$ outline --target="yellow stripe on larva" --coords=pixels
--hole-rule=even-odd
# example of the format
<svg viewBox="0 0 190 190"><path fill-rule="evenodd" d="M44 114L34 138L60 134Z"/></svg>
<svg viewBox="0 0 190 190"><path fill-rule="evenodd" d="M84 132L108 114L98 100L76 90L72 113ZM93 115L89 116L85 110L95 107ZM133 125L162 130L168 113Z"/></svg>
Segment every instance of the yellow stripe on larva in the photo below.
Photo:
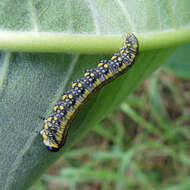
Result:
<svg viewBox="0 0 190 190"><path fill-rule="evenodd" d="M78 87L82 87L82 83L78 83Z"/></svg>
<svg viewBox="0 0 190 190"><path fill-rule="evenodd" d="M44 126L44 129L48 129L49 128L47 122Z"/></svg>
<svg viewBox="0 0 190 190"><path fill-rule="evenodd" d="M61 124L61 128L64 129L67 124L67 121L62 121Z"/></svg>
<svg viewBox="0 0 190 190"><path fill-rule="evenodd" d="M59 106L54 106L53 110L56 111L57 111L58 107Z"/></svg>
<svg viewBox="0 0 190 190"><path fill-rule="evenodd" d="M122 61L122 57L121 59L119 56L118 61Z"/></svg>
<svg viewBox="0 0 190 190"><path fill-rule="evenodd" d="M86 72L84 75L84 76L88 76L89 74L89 72Z"/></svg>
<svg viewBox="0 0 190 190"><path fill-rule="evenodd" d="M98 86L102 83L100 82L102 81L98 80L95 82L96 86Z"/></svg>
<svg viewBox="0 0 190 190"><path fill-rule="evenodd" d="M93 77L94 77L94 73L91 73L90 76Z"/></svg>
<svg viewBox="0 0 190 190"><path fill-rule="evenodd" d="M63 139L62 138L61 136L57 136L56 140L59 142Z"/></svg>
<svg viewBox="0 0 190 190"><path fill-rule="evenodd" d="M131 54L131 58L134 59L135 58L135 54Z"/></svg>
<svg viewBox="0 0 190 190"><path fill-rule="evenodd" d="M138 46L136 45L138 44L134 44L133 47L136 52Z"/></svg>
<svg viewBox="0 0 190 190"><path fill-rule="evenodd" d="M68 111L65 117L69 120L73 114L73 113L74 112Z"/></svg>
<svg viewBox="0 0 190 190"><path fill-rule="evenodd" d="M101 67L103 64L104 63L100 63L99 62L98 67Z"/></svg>
<svg viewBox="0 0 190 190"><path fill-rule="evenodd" d="M110 78L114 76L112 72L109 72L107 76Z"/></svg>
<svg viewBox="0 0 190 190"><path fill-rule="evenodd" d="M117 58L117 56L112 56L111 60L113 60Z"/></svg>
<svg viewBox="0 0 190 190"><path fill-rule="evenodd" d="M104 64L104 68L108 68L108 64Z"/></svg>
<svg viewBox="0 0 190 190"><path fill-rule="evenodd" d="M85 99L90 93L90 91L89 90L85 90L85 93L82 95Z"/></svg>
<svg viewBox="0 0 190 190"><path fill-rule="evenodd" d="M73 89L75 87L77 83L73 83L72 86Z"/></svg>
<svg viewBox="0 0 190 190"><path fill-rule="evenodd" d="M62 135L63 131L61 130L57 130L57 134Z"/></svg>
<svg viewBox="0 0 190 190"><path fill-rule="evenodd" d="M47 140L48 138L48 137L44 132L42 135L44 140Z"/></svg>
<svg viewBox="0 0 190 190"><path fill-rule="evenodd" d="M68 95L63 95L62 98L63 101L67 96Z"/></svg>
<svg viewBox="0 0 190 190"><path fill-rule="evenodd" d="M121 68L123 70L127 68L127 67L124 63Z"/></svg>
<svg viewBox="0 0 190 190"><path fill-rule="evenodd" d="M74 106L75 110L76 109L82 104L81 102L77 100Z"/></svg>
<svg viewBox="0 0 190 190"><path fill-rule="evenodd" d="M60 106L60 110L63 110L65 108L62 106Z"/></svg>
<svg viewBox="0 0 190 190"><path fill-rule="evenodd" d="M46 120L51 121L52 121L52 117L50 117Z"/></svg>
<svg viewBox="0 0 190 190"><path fill-rule="evenodd" d="M50 144L50 146L54 148L58 148L58 144L52 144L54 143Z"/></svg>

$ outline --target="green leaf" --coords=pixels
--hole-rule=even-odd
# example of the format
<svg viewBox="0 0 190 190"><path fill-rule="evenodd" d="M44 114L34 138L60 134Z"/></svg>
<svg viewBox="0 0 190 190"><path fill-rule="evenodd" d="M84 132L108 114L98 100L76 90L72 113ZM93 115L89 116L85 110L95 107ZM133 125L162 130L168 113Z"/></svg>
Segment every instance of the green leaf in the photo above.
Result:
<svg viewBox="0 0 190 190"><path fill-rule="evenodd" d="M1 0L0 5L0 48L7 51L2 51L0 59L0 153L0 189L7 190L22 190L28 187L57 159L67 150L73 145L77 143L81 138L86 136L89 130L116 107L172 54L176 47L190 41L190 16L189 12L190 2L185 0L185 2L176 0L170 1L125 1L120 0L116 1L100 0L93 1L73 0L69 1L55 0L14 1L6 0ZM99 60L106 59L111 56L97 54L117 52L122 45L122 35L128 32L135 32L139 40L140 49L140 53L137 61L130 71L104 87L89 99L86 105L82 107L72 124L65 147L58 153L48 152L42 142L41 136L36 131L42 130L43 122L39 116L47 116L51 111L54 104L59 98L61 93L65 90L70 88L72 80L80 78L84 69L88 68L95 67ZM57 53L62 51L68 53ZM27 51L34 52L29 54Z"/></svg>
<svg viewBox="0 0 190 190"><path fill-rule="evenodd" d="M189 43L177 48L177 49L174 54L170 57L169 58L162 67L163 69L171 72L175 74L176 76L181 77L185 79L189 79L190 77L190 47L190 43Z"/></svg>

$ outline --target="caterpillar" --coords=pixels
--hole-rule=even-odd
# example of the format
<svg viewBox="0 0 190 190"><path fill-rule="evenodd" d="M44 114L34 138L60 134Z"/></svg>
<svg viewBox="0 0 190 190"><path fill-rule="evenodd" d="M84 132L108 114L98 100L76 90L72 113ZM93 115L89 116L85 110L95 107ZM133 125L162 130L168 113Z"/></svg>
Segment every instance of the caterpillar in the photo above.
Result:
<svg viewBox="0 0 190 190"><path fill-rule="evenodd" d="M138 53L138 41L134 34L126 34L124 42L124 46L120 49L120 53L114 53L110 60L103 60L99 61L96 68L92 68L84 70L84 76L81 78L72 82L72 86L71 89L63 93L60 99L53 108L53 112L44 121L43 129L40 131L41 137L42 135L44 145L51 151L55 152L59 151L64 144L66 140L67 134L73 120L80 107L85 103L89 96L109 82L113 80L128 70L129 67L132 66L135 61L136 57Z"/></svg>

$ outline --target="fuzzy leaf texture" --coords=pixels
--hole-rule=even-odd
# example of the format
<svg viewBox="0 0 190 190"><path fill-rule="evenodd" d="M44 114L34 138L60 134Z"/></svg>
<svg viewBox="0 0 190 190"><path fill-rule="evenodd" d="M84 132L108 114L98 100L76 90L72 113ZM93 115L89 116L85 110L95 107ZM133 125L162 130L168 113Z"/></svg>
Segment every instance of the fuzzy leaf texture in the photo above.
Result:
<svg viewBox="0 0 190 190"><path fill-rule="evenodd" d="M168 58L178 46L190 41L190 1L169 0L165 1L161 0L153 1L116 0L112 1L108 0L45 0L22 0L18 1L6 0L1 0L0 5L0 49L2 49L0 59L0 182L0 189L7 190L25 190L57 159L67 150L85 136L90 129L112 111ZM95 67L99 60L109 58L112 53L117 52L122 45L122 35L129 32L134 32L139 40L140 52L137 61L129 71L94 94L78 113L72 124L65 147L57 153L49 152L43 144L41 136L35 132L42 129L43 123L39 116L47 116L63 91L70 88L72 80L82 77L84 69Z"/></svg>

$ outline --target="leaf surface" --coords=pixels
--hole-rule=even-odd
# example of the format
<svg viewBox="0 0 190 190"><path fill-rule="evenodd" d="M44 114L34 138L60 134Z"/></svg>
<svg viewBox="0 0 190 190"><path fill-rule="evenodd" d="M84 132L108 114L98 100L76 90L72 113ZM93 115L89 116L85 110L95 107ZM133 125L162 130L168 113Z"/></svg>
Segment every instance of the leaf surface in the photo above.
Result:
<svg viewBox="0 0 190 190"><path fill-rule="evenodd" d="M176 44L182 44L189 41L190 20L189 1L180 1L176 0L170 1L150 1L116 0L118 1L98 0L93 1L87 0L64 0L45 0L22 1L1 0L0 5L0 48L3 50L13 50L17 52L7 51L2 51L0 58L0 151L0 189L11 190L22 190L28 187L57 159L67 150L73 145L77 143L81 138L86 136L88 131L98 122L117 107L124 99L161 65L175 49ZM119 50L122 40L121 36L127 32L134 32L139 35L140 49L141 50L136 63L128 72L103 88L91 97L87 103L81 109L72 124L65 147L58 153L48 152L44 146L40 135L35 132L42 129L43 123L39 116L47 116L51 111L54 104L59 98L62 92L70 88L72 80L77 79L81 77L84 69L95 67L99 60L109 58L111 55L99 55L94 53L112 53ZM88 43L83 43L82 39L91 40L92 44L88 46ZM156 37L155 40L160 45L155 48L154 41L154 33ZM159 42L159 37L163 36L167 41ZM76 38L76 35L81 36L85 38ZM69 53L58 53L62 50ZM151 39L147 38L151 31ZM64 41L69 36L70 41ZM180 31L185 31L182 36ZM70 49L64 50L70 45ZM174 36L178 33L178 38ZM47 52L45 53L35 53L37 52ZM96 38L99 43L96 44ZM64 43L60 43L62 39ZM32 51L31 53L25 51Z"/></svg>

